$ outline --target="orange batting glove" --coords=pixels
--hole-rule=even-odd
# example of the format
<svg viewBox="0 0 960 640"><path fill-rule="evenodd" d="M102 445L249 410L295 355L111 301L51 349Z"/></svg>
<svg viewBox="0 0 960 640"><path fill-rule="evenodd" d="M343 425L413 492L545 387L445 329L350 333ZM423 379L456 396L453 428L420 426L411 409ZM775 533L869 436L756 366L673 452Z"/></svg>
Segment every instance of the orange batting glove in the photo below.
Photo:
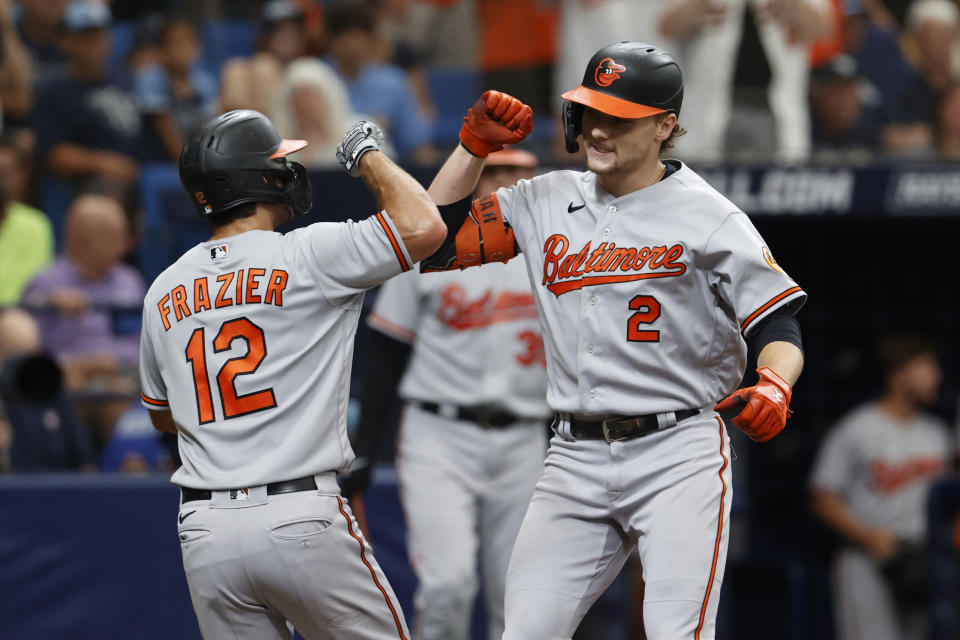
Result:
<svg viewBox="0 0 960 640"><path fill-rule="evenodd" d="M533 118L532 109L517 99L505 93L493 90L489 90L484 92L465 117L459 136L461 143L474 156L485 158L490 152L501 150L505 144L514 144L524 139L533 130Z"/></svg>
<svg viewBox="0 0 960 640"><path fill-rule="evenodd" d="M792 394L791 386L767 366L757 370L761 380L754 386L738 389L715 405L714 409L721 412L742 409L731 421L756 442L763 442L772 438L782 431L790 414L788 407Z"/></svg>

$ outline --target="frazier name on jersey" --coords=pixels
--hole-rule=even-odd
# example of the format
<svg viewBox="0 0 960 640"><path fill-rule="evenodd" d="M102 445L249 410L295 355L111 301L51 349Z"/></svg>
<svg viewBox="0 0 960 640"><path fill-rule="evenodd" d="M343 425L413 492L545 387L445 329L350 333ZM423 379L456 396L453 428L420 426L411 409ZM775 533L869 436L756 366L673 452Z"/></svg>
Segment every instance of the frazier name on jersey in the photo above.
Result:
<svg viewBox="0 0 960 640"><path fill-rule="evenodd" d="M165 331L171 328L171 313L177 322L193 314L214 308L220 308L244 304L272 304L279 307L283 306L282 296L288 281L288 273L281 269L272 269L267 277L267 270L262 268L249 268L221 274L212 282L206 277L198 277L193 282L191 299L188 287L182 284L175 287L161 298L157 306ZM211 298L212 291L216 292L215 298Z"/></svg>
<svg viewBox="0 0 960 640"><path fill-rule="evenodd" d="M629 248L617 247L615 243L604 242L591 252L591 243L587 242L577 253L568 253L569 241L563 234L553 234L544 243L544 261L543 284L557 296L589 286L654 278L682 276L687 268L680 260L685 250L682 245ZM614 273L618 270L623 273Z"/></svg>

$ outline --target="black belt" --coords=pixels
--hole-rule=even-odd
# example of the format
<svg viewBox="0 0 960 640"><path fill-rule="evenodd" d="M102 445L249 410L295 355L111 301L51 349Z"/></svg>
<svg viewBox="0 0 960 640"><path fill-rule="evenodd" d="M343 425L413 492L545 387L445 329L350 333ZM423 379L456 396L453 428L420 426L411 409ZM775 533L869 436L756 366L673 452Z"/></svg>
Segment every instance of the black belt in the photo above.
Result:
<svg viewBox="0 0 960 640"><path fill-rule="evenodd" d="M604 440L608 442L629 440L647 435L660 430L656 414L633 416L616 416L602 420L592 420L570 417L570 433L576 440ZM700 409L691 409L674 412L677 424L700 413Z"/></svg>
<svg viewBox="0 0 960 640"><path fill-rule="evenodd" d="M499 408L479 406L475 407L456 406L453 415L449 415L445 408L453 405L442 405L434 402L414 401L415 405L428 412L463 421L473 422L486 429L493 428L503 428L511 425L521 420L521 417L513 413Z"/></svg>
<svg viewBox="0 0 960 640"><path fill-rule="evenodd" d="M315 478L312 475L294 480L268 484L266 488L267 495L273 495L313 490L317 489ZM181 487L181 503L185 503L193 501L208 500L212 499L212 492L209 490L204 490ZM232 491L240 492L244 489L229 490Z"/></svg>

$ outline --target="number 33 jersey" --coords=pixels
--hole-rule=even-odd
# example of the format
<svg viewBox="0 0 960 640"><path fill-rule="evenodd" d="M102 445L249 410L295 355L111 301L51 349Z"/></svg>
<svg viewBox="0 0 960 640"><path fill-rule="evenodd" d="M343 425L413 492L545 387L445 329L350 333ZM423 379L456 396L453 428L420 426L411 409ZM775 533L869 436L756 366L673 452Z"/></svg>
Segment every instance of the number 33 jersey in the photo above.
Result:
<svg viewBox="0 0 960 640"><path fill-rule="evenodd" d="M557 411L587 414L614 413L635 415L711 406L738 386L746 365L746 344L741 336L782 305L801 306L807 295L780 267L746 215L685 165L671 161L678 169L652 186L616 198L600 187L593 172L555 171L498 191L490 196L512 228L529 270L544 329L548 379L548 404Z"/></svg>
<svg viewBox="0 0 960 640"><path fill-rule="evenodd" d="M414 344L410 360L401 383L400 392L405 399L456 404L462 406L493 405L525 418L547 417L545 359L539 320L527 272L522 262L517 260L506 263L494 263L466 270L422 274L415 270L392 279L382 286L368 321L371 326L396 339Z"/></svg>
<svg viewBox="0 0 960 640"><path fill-rule="evenodd" d="M345 428L353 345L364 291L409 268L412 262L387 214L381 213L360 222L318 223L284 234L254 230L224 239L197 244L159 276L145 295L140 363L142 401L149 409L170 409L179 431L179 447L183 465L171 479L177 485L205 489L242 488L348 468L353 459Z"/></svg>

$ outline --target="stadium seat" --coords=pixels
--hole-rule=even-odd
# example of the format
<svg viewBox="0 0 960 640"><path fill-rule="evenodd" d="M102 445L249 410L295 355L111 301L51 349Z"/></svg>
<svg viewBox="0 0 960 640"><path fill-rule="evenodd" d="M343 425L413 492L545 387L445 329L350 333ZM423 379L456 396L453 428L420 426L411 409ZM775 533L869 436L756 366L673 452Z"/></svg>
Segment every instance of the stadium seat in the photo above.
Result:
<svg viewBox="0 0 960 640"><path fill-rule="evenodd" d="M229 58L241 56L246 57L253 55L257 33L257 25L252 22L241 20L223 20L206 22L202 27L201 38L203 45L202 66L219 78L220 72L223 65Z"/></svg>
<svg viewBox="0 0 960 640"><path fill-rule="evenodd" d="M431 67L427 73L428 85L437 110L437 116L434 126L434 141L455 140L461 127L466 110L475 102L480 92L480 79L477 71L469 69Z"/></svg>
<svg viewBox="0 0 960 640"><path fill-rule="evenodd" d="M168 266L194 245L207 239L210 234L209 226L197 218L194 211L181 186L176 167L164 164L144 165L141 170L140 191L144 211L143 232L144 241L139 246L138 261L147 282L151 282Z"/></svg>
<svg viewBox="0 0 960 640"><path fill-rule="evenodd" d="M111 30L111 46L108 61L108 66L111 71L115 73L121 73L125 64L125 60L133 45L137 34L136 25L130 21L120 21L113 23Z"/></svg>

